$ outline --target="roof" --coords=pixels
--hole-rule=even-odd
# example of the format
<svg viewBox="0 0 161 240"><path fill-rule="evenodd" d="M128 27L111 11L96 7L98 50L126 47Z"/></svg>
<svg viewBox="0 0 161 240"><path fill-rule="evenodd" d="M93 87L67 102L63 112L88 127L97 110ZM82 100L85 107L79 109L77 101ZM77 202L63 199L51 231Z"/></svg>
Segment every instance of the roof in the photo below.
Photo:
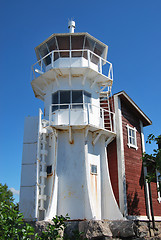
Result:
<svg viewBox="0 0 161 240"><path fill-rule="evenodd" d="M103 58L106 59L107 59L108 46L100 41L89 34L85 32L81 32L83 33L57 33L53 34L48 38L36 47L35 48L36 55L38 60L40 59L39 52L39 51L43 46L44 45L50 41L54 40L55 37L63 37L74 36L72 37L77 36L81 36L79 37L85 36L89 38L93 41L97 43L98 45L102 46L103 50L104 48Z"/></svg>
<svg viewBox="0 0 161 240"><path fill-rule="evenodd" d="M130 106L130 107L135 113L138 117L143 123L143 126L147 126L152 124L152 122L147 116L138 106L128 95L125 91L121 91L115 94L113 95L115 96L119 96L125 103L126 101L126 104Z"/></svg>

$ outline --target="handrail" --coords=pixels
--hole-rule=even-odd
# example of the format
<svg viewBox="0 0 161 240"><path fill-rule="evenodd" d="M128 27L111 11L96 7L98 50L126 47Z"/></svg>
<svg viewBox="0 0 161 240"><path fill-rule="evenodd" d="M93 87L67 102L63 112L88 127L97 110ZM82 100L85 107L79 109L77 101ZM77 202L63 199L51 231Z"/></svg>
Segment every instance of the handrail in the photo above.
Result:
<svg viewBox="0 0 161 240"><path fill-rule="evenodd" d="M111 63L105 59L98 55L92 51L88 49L75 49L73 50L54 50L49 53L43 57L35 63L32 66L32 71L34 75L34 79L36 78L35 74L35 70L37 70L38 73L41 74L43 73L42 70L46 71L46 69L43 69L43 61L49 57L49 55L51 59L51 63L49 65L51 64L52 66L50 67L54 68L54 64L53 64L56 60L60 58L65 58L63 57L58 57L55 61L54 58L54 54L59 53L69 53L69 59L76 58L72 56L72 53L77 52L82 52L87 53L86 57L88 62L88 67L90 67L90 64L91 62L95 64L91 57L95 56L98 60L98 64L96 64L98 67L98 73L99 71L102 75L102 66L106 64L108 64L109 65L108 74L107 74L110 79L113 80L113 74L112 63ZM40 70L34 68L38 65L40 66ZM70 62L71 64L71 61Z"/></svg>
<svg viewBox="0 0 161 240"><path fill-rule="evenodd" d="M69 111L69 114L67 120L68 125L70 125L71 119L71 111L78 111L82 110L82 111L87 113L86 118L87 123L83 120L84 121L83 124L90 124L92 122L91 120L91 116L92 118L94 117L90 115L94 114L95 116L95 120L99 120L96 125L100 127L100 119L101 121L101 128L103 128L112 132L115 132L115 113L98 106L94 105L90 103L72 103L70 104L51 104L50 106L49 117L49 121L51 125L53 124L55 125L53 120L52 119L54 115L58 112L65 111L63 112ZM109 116L109 120L105 120L105 116ZM94 109L94 108L96 108L99 110L95 112ZM54 110L53 107L56 107ZM62 125L62 122L59 124ZM62 107L64 106L65 108ZM81 109L80 107L81 105Z"/></svg>
<svg viewBox="0 0 161 240"><path fill-rule="evenodd" d="M115 113L111 111L98 106L90 103L73 103L67 104L69 103L66 103L62 104L51 104L51 106L65 106L80 105L80 106L83 105L83 106L87 105L91 107L95 107L106 112L107 112L111 114L115 114ZM72 109L71 107L70 109Z"/></svg>
<svg viewBox="0 0 161 240"><path fill-rule="evenodd" d="M72 50L54 50L49 53L43 57L35 63L31 66L33 66L40 62L53 53L60 52L80 52L85 51L83 52L88 51L103 61L111 65L113 64L111 63L105 59L95 53L88 49L76 49L78 50L74 49Z"/></svg>

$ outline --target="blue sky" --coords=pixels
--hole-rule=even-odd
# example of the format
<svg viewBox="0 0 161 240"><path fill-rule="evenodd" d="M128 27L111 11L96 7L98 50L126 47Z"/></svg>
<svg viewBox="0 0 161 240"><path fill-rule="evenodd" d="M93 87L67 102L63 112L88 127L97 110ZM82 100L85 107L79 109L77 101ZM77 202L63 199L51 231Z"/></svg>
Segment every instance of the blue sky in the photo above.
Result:
<svg viewBox="0 0 161 240"><path fill-rule="evenodd" d="M44 1L30 0L26 1L22 0L13 1L1 1L0 6L0 22L1 36L0 40L1 52L0 58L1 80L1 86L0 105L1 113L0 124L1 128L0 149L1 154L0 183L5 183L11 188L19 191L20 185L21 162L22 154L24 123L24 118L29 115L33 116L38 115L38 107L43 108L43 103L39 100L35 98L30 83L30 73L31 65L36 62L36 56L33 49L53 33L64 33L68 32L67 24L69 18L73 18L76 22L76 28L75 32L87 32L100 40L109 46L108 59L113 64L114 72L114 76L113 93L124 90L148 116L152 120L153 125L145 128L145 138L150 132L158 136L161 132L161 108L160 104L161 88L161 0L121 0L104 0L100 1L90 0L83 1L63 0L59 1L49 0ZM18 200L18 196L16 191L14 197ZM147 146L149 152L153 149Z"/></svg>

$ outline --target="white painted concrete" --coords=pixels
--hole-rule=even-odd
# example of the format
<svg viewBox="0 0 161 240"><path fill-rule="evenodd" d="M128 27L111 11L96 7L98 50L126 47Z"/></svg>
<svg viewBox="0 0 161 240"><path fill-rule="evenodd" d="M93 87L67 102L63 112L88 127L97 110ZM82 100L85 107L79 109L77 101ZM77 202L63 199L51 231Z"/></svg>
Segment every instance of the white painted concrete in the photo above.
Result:
<svg viewBox="0 0 161 240"><path fill-rule="evenodd" d="M24 213L24 218L28 220L35 219L36 219L35 212L36 204L35 206L36 190L36 168L37 148L38 127L38 117L26 117L25 122L24 137L22 162L21 177L20 198L20 205L19 203L20 211Z"/></svg>

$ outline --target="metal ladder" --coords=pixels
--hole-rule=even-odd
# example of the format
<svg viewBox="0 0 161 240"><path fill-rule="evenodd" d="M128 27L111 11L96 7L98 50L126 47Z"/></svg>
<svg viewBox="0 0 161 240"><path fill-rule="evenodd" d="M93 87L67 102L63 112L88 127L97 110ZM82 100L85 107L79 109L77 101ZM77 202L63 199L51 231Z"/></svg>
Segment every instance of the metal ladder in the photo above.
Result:
<svg viewBox="0 0 161 240"><path fill-rule="evenodd" d="M38 217L38 211L40 210L45 211L44 202L45 202L47 197L44 193L46 178L47 178L46 163L46 157L48 153L48 152L46 149L46 145L47 143L46 138L49 132L48 130L49 126L48 127L49 122L46 120L42 119L42 112L40 108L39 110L39 121L38 138L37 157L37 195L36 204L37 202L36 210L36 214Z"/></svg>
<svg viewBox="0 0 161 240"><path fill-rule="evenodd" d="M112 131L113 128L112 123L112 119L110 105L109 97L110 95L110 91L106 91L108 92L101 92L100 95L100 107L104 109L105 110L107 111L103 111L104 113L104 128L107 130Z"/></svg>

